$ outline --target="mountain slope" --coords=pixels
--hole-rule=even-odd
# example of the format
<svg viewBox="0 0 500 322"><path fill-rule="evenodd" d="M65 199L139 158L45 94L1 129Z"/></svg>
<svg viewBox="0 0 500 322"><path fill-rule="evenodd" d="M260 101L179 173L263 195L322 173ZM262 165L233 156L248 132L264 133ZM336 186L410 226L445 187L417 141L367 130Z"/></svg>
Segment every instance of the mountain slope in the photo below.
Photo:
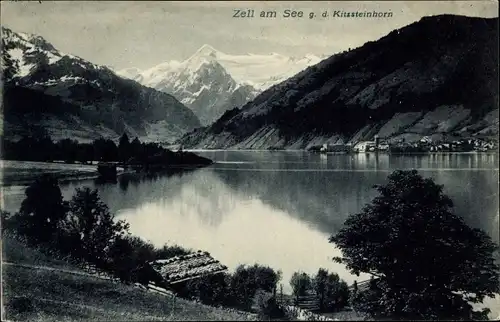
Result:
<svg viewBox="0 0 500 322"><path fill-rule="evenodd" d="M210 124L221 116L226 110L242 106L253 98L264 89L289 77L308 66L319 61L318 57L311 55L298 59L275 54L267 55L229 55L221 52L208 45L203 45L198 51L189 58L182 62L173 61L164 63L143 71L136 68L128 68L117 72L123 76L137 81L142 84L173 95L183 103L194 111L204 125Z"/></svg>
<svg viewBox="0 0 500 322"><path fill-rule="evenodd" d="M14 32L2 26L2 69L5 75L4 136L11 137L26 134L35 124L55 137L75 136L74 138L86 140L101 136L114 138L125 132L132 136L138 136L144 140L172 140L200 125L196 116L171 95L143 86L134 81L120 77L106 67L96 65L75 56L61 53L41 37Z"/></svg>
<svg viewBox="0 0 500 322"><path fill-rule="evenodd" d="M446 15L423 18L417 22L393 32L377 41L368 43L357 49L333 56L281 83L272 87L241 108L229 111L210 127L197 129L178 142L187 147L223 148L304 148L316 144L355 141L369 139L378 134L381 138L415 140L425 135L433 135L437 138L446 134L472 135L476 134L491 135L498 133L498 39L498 18L491 19Z"/></svg>

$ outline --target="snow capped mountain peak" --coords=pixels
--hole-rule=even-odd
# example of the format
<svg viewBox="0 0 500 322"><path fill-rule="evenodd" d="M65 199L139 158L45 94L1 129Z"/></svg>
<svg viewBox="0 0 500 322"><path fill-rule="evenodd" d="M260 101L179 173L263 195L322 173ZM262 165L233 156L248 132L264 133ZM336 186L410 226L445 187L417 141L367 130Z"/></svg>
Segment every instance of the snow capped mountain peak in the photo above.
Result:
<svg viewBox="0 0 500 322"><path fill-rule="evenodd" d="M66 54L59 52L55 47L42 37L38 35L28 33L20 32L14 32L8 28L1 26L2 35L2 39L4 39L11 44L15 44L19 46L28 47L36 47L36 49L45 51L62 56L66 55Z"/></svg>
<svg viewBox="0 0 500 322"><path fill-rule="evenodd" d="M192 109L204 124L208 124L214 121L228 109L241 106L253 98L260 92L294 75L311 65L318 63L321 59L314 55L310 54L300 57L291 57L274 52L269 54L245 54L233 55L222 52L205 43L191 56L182 62L174 61L165 62L136 74L136 69L127 69L117 72L122 76L131 78L145 85L171 94L187 106Z"/></svg>
<svg viewBox="0 0 500 322"><path fill-rule="evenodd" d="M208 57L208 56L216 58L219 51L207 44L204 44L203 46L198 49L192 57L197 56L197 57L204 56Z"/></svg>
<svg viewBox="0 0 500 322"><path fill-rule="evenodd" d="M187 59L181 62L173 61L166 62L153 67L142 72L140 77L131 77L140 82L147 84L153 84L161 82L161 78L170 78L173 73L187 72L196 73L198 69L205 68L211 64L213 68L218 64L239 84L245 84L250 85L259 91L262 91L293 76L308 67L317 63L329 56L327 55L318 56L313 54L307 54L303 56L287 56L279 53L273 52L269 54L227 54L216 49L212 45L204 44L191 56ZM126 77L131 74L124 70L117 73Z"/></svg>
<svg viewBox="0 0 500 322"><path fill-rule="evenodd" d="M242 105L249 99L253 98L256 94L253 88L245 87L235 81L217 59L219 52L209 45L205 45L183 63L175 61L163 63L137 74L133 79L147 86L173 95L184 104L193 110L203 124L209 124L224 113L227 109ZM124 76L133 75L135 69L128 69L118 72Z"/></svg>
<svg viewBox="0 0 500 322"><path fill-rule="evenodd" d="M15 32L2 26L2 40L5 45L2 55L2 60L12 60L11 72L13 76L18 79L28 76L38 71L41 67L56 65L63 66L67 73L74 69L101 70L109 69L103 66L96 65L76 56L59 51L51 44L42 37L37 35L19 32ZM8 68L2 64L2 71ZM63 77L62 73L57 77Z"/></svg>
<svg viewBox="0 0 500 322"><path fill-rule="evenodd" d="M185 70L192 71L190 72L195 73L203 67L206 68L209 66L212 66L212 68L217 68L219 65L223 70L223 68L217 61L217 52L209 49L202 48L202 50L198 52L185 61L178 65L178 67L181 67ZM173 67L172 65L169 66Z"/></svg>

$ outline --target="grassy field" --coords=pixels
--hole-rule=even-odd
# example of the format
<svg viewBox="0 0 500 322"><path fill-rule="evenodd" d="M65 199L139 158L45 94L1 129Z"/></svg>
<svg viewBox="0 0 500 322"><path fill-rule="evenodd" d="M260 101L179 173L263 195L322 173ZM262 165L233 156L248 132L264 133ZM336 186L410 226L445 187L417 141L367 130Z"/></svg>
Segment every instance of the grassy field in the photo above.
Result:
<svg viewBox="0 0 500 322"><path fill-rule="evenodd" d="M23 184L29 184L42 174L50 174L61 180L66 180L86 178L93 178L98 176L97 169L97 165L68 164L53 162L55 163L43 162L19 161L1 160L0 162L2 174L2 185Z"/></svg>
<svg viewBox="0 0 500 322"><path fill-rule="evenodd" d="M2 238L2 263L3 313L2 320L17 321L75 321L88 320L111 321L196 320L255 320L247 313L215 308L177 298L153 293L140 288L119 283L87 275L77 267L63 261L52 259L35 250L28 248L23 244L5 234Z"/></svg>

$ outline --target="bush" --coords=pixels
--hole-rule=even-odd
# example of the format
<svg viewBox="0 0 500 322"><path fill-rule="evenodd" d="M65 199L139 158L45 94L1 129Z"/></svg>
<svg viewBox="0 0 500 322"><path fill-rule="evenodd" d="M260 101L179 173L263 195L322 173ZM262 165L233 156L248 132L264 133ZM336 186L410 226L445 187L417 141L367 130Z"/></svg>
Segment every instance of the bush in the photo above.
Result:
<svg viewBox="0 0 500 322"><path fill-rule="evenodd" d="M26 236L28 240L31 244L48 243L52 242L60 223L65 217L68 210L67 203L63 201L62 193L59 187L57 179L49 175L43 175L32 184L25 190L26 197L22 202L18 217L11 219L16 222L15 226L20 234Z"/></svg>
<svg viewBox="0 0 500 322"><path fill-rule="evenodd" d="M275 294L276 286L281 277L281 272L275 272L272 268L255 264L251 266L240 265L233 274L221 273L213 275L208 275L201 278L173 285L173 287L181 297L192 299L199 299L203 304L216 305L222 305L228 307L233 307L241 310L252 311L252 305L255 304L255 297L258 290L271 294ZM269 303L270 307L273 304Z"/></svg>
<svg viewBox="0 0 500 322"><path fill-rule="evenodd" d="M300 296L303 296L307 294L307 293L311 288L312 284L310 276L303 272L294 272L294 273L291 278L290 282L295 298L297 304Z"/></svg>
<svg viewBox="0 0 500 322"><path fill-rule="evenodd" d="M2 232L6 232L7 231L12 232L16 232L22 229L21 228L23 221L21 217L18 213L14 214L12 214L6 211L1 210L0 212L1 220L1 224Z"/></svg>
<svg viewBox="0 0 500 322"><path fill-rule="evenodd" d="M178 256L186 255L192 253L192 251L177 245L171 246L165 245L160 248L154 250L154 256L156 260L161 259L165 259L173 257Z"/></svg>
<svg viewBox="0 0 500 322"><path fill-rule="evenodd" d="M137 270L153 257L153 247L139 238L126 235L128 236L121 236L115 239L115 241L111 244L107 253L108 269L110 271L124 283L129 283L136 282L137 279L133 272Z"/></svg>
<svg viewBox="0 0 500 322"><path fill-rule="evenodd" d="M193 297L200 300L203 303L209 305L230 305L229 292L230 275L223 273L217 273L219 274L208 275L187 282L186 289L189 290L189 297Z"/></svg>
<svg viewBox="0 0 500 322"><path fill-rule="evenodd" d="M258 289L262 289L264 291L270 292L275 294L277 285L281 277L281 272L275 272L272 268L256 264L248 267L243 265L240 265L232 276L230 286L232 300L235 302L235 305L242 309L250 310L253 302L253 299Z"/></svg>
<svg viewBox="0 0 500 322"><path fill-rule="evenodd" d="M381 305L380 300L383 296L383 291L381 282L376 280L372 277L367 288L361 292L357 288L357 284L353 287L354 289L349 300L351 304L353 309L358 312L363 312L371 316L376 317L384 317L380 314L384 309Z"/></svg>
<svg viewBox="0 0 500 322"><path fill-rule="evenodd" d="M328 272L327 270L320 268L313 280L313 286L319 302L320 310L324 312L328 312L337 311L345 307L349 301L349 289L347 283L339 278L338 274Z"/></svg>
<svg viewBox="0 0 500 322"><path fill-rule="evenodd" d="M103 265L106 261L106 253L115 240L125 234L128 229L128 225L123 221L115 221L107 206L101 201L97 191L86 188L81 189L77 188L75 193L70 202L70 211L61 226L63 235L67 236L68 241L72 241L74 249L78 249L77 253L79 258L98 265Z"/></svg>
<svg viewBox="0 0 500 322"><path fill-rule="evenodd" d="M254 300L254 305L257 309L258 316L261 320L276 319L281 319L285 317L285 312L278 304L275 295L271 294L271 293L260 290L259 289L256 293Z"/></svg>

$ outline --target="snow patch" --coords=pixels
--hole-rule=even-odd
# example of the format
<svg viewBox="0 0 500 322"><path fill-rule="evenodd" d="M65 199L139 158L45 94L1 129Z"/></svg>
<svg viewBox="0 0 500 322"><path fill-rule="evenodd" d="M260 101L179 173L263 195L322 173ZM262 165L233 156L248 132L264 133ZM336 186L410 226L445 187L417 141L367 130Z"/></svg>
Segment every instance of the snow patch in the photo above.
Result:
<svg viewBox="0 0 500 322"><path fill-rule="evenodd" d="M27 64L24 59L24 53L22 49L18 48L13 48L9 50L8 51L8 52L12 59L17 62L18 66L18 70L16 76L20 77L24 77L28 75L35 66L34 64Z"/></svg>
<svg viewBox="0 0 500 322"><path fill-rule="evenodd" d="M18 48L13 48L9 50L8 49L8 54L10 55L12 59L19 61L23 61L24 60L23 55L23 50L22 50Z"/></svg>
<svg viewBox="0 0 500 322"><path fill-rule="evenodd" d="M45 55L46 53L48 60L49 58L49 64L53 64L60 60L63 57L59 55L54 55L53 53L49 52L45 52Z"/></svg>

